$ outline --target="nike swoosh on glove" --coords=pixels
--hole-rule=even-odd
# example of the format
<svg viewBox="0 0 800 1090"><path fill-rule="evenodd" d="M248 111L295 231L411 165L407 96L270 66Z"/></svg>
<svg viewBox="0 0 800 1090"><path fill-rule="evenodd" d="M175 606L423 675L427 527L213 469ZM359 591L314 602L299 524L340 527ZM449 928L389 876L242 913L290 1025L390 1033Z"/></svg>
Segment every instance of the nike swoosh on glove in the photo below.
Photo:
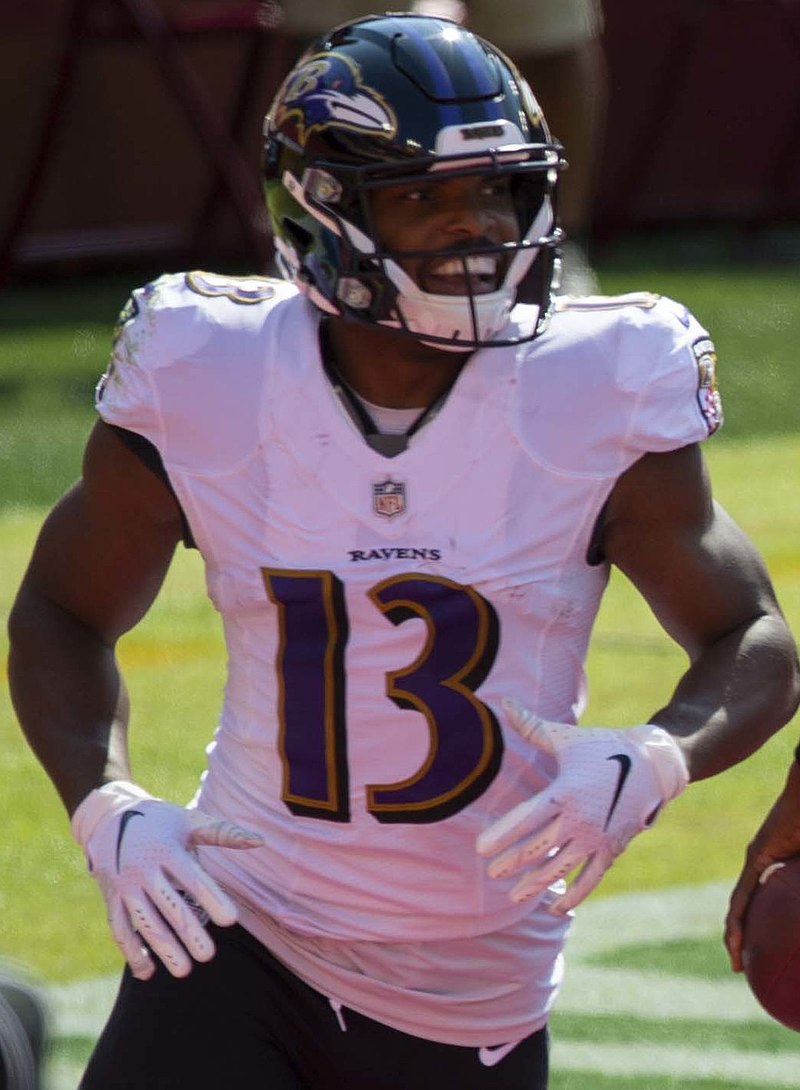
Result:
<svg viewBox="0 0 800 1090"><path fill-rule="evenodd" d="M190 972L193 959L204 963L214 956L215 946L198 914L199 909L218 925L229 926L237 920L237 906L197 862L195 849L201 844L237 849L257 847L264 838L231 822L155 798L133 783L116 780L92 791L79 805L70 821L73 835L84 850L90 872L97 882L105 899L110 929L134 976L145 981L156 971L151 950L175 977L184 977Z"/></svg>
<svg viewBox="0 0 800 1090"><path fill-rule="evenodd" d="M533 798L518 805L477 837L477 853L491 858L488 868L490 878L504 878L523 873L508 895L514 903L539 897L550 885L584 864L565 892L550 905L551 913L565 913L577 905L593 890L612 863L634 836L651 825L662 807L685 789L690 777L680 748L668 732L649 723L626 729L586 728L543 720L514 701L502 701L509 723L523 739L557 761L557 774L551 784Z"/></svg>

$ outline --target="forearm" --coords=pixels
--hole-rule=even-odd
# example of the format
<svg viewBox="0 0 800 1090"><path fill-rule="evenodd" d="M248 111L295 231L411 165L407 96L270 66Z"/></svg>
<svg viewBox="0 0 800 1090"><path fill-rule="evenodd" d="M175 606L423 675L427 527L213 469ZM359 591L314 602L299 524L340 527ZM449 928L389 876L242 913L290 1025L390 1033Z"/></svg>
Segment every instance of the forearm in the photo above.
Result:
<svg viewBox="0 0 800 1090"><path fill-rule="evenodd" d="M22 589L9 621L10 648L8 669L11 698L24 734L57 789L69 814L94 787L114 779L130 779L126 742L128 705L125 687L116 664L114 650L63 609Z"/></svg>
<svg viewBox="0 0 800 1090"><path fill-rule="evenodd" d="M780 616L769 614L760 617L714 643L697 657L680 681L669 703L649 720L663 727L680 740L692 780L700 780L719 773L749 756L792 717L800 699L800 672L794 640Z"/></svg>

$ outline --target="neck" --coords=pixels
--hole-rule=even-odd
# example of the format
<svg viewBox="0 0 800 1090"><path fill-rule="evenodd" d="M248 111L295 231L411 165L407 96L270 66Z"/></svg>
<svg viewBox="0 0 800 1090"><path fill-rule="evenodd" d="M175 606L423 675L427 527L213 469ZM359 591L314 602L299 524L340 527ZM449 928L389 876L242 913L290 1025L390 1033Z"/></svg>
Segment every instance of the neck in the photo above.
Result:
<svg viewBox="0 0 800 1090"><path fill-rule="evenodd" d="M455 380L467 360L469 353L451 353L423 344L408 336L386 329L364 326L332 316L325 319L328 345L336 369L347 384L361 397L372 404L395 409L426 408L443 396Z"/></svg>

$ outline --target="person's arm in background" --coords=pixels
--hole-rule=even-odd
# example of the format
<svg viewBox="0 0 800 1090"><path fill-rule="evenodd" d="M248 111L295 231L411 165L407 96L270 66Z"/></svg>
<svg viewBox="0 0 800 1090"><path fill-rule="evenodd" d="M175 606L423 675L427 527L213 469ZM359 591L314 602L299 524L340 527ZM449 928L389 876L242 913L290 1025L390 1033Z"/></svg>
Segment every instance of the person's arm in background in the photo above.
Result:
<svg viewBox="0 0 800 1090"><path fill-rule="evenodd" d="M800 765L796 758L791 765L783 788L755 835L747 850L745 862L731 896L725 930L725 940L734 972L742 971L743 924L748 904L764 871L774 864L800 854Z"/></svg>

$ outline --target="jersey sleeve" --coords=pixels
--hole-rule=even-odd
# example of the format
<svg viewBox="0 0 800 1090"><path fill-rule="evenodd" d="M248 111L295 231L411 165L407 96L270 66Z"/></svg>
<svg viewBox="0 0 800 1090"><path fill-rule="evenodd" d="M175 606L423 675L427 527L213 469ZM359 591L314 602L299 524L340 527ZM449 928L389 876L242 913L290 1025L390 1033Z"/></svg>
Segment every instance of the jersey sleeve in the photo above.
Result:
<svg viewBox="0 0 800 1090"><path fill-rule="evenodd" d="M633 397L630 433L626 439L637 453L665 451L705 439L719 429L723 421L722 405L716 379L716 351L709 334L685 306L663 297L657 299L652 309L638 312L628 319L618 360L617 380L621 388Z"/></svg>
<svg viewBox="0 0 800 1090"><path fill-rule="evenodd" d="M145 359L140 362L145 324L143 315L148 299L157 289L154 283L135 290L120 313L114 331L111 355L106 368L97 385L95 392L95 406L101 418L107 423L141 434L153 441L158 415L157 394ZM152 336L148 347L152 353ZM138 343L140 348L138 353L134 346Z"/></svg>
<svg viewBox="0 0 800 1090"><path fill-rule="evenodd" d="M616 297L567 298L559 304L549 330L532 345L520 366L518 427L521 440L533 457L557 470L605 479L616 477L645 453L670 451L705 439L722 424L722 410L716 383L716 355L708 333L684 306L648 292Z"/></svg>
<svg viewBox="0 0 800 1090"><path fill-rule="evenodd" d="M234 278L196 272L166 275L134 292L119 317L109 365L96 390L96 407L103 421L146 437L158 450L168 468L222 471L248 455L244 443L252 441L253 430L242 425L259 410L259 394L263 386L263 342L265 323L273 307L295 289L266 277Z"/></svg>

